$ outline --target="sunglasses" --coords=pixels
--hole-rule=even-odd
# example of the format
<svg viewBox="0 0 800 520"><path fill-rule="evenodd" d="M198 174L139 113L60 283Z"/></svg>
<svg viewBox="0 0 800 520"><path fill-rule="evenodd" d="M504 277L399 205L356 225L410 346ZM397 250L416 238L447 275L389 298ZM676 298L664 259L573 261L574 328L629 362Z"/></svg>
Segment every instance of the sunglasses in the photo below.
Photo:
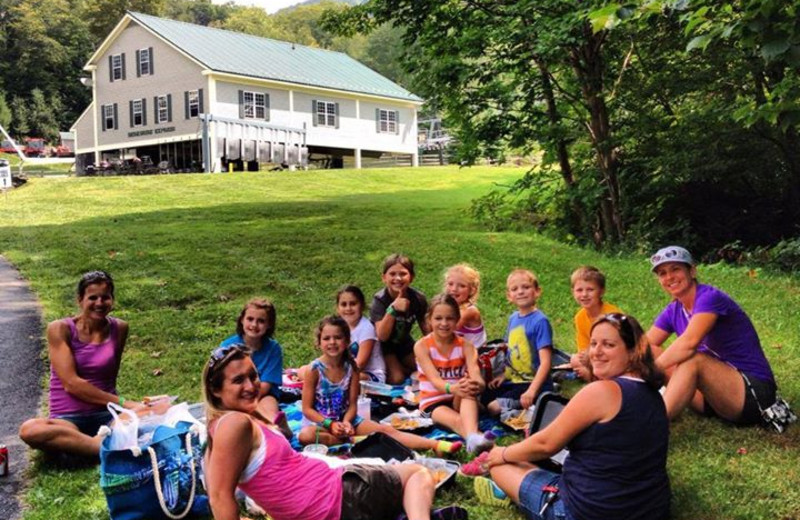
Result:
<svg viewBox="0 0 800 520"><path fill-rule="evenodd" d="M650 259L651 263L655 264L661 261L681 256L681 252L676 249L670 249L660 254L654 254Z"/></svg>
<svg viewBox="0 0 800 520"><path fill-rule="evenodd" d="M208 362L209 371L224 365L235 353L249 353L248 349L245 345L237 343L219 347L213 351Z"/></svg>
<svg viewBox="0 0 800 520"><path fill-rule="evenodd" d="M626 336L631 339L634 337L634 333L633 326L627 315L619 313L611 313L600 316L595 323L605 322L609 322L617 325L621 336Z"/></svg>

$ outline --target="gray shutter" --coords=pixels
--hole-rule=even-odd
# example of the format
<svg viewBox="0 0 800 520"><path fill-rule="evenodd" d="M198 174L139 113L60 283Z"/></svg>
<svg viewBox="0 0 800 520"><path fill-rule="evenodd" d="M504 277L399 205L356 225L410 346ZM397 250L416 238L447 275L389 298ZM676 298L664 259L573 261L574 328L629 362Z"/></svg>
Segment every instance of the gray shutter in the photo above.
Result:
<svg viewBox="0 0 800 520"><path fill-rule="evenodd" d="M153 109L154 107L154 124L158 124L160 122L159 118L158 109L158 96L154 96L153 98L154 102Z"/></svg>
<svg viewBox="0 0 800 520"><path fill-rule="evenodd" d="M142 122L143 126L147 126L147 120L146 116L147 112L146 107L146 98L142 98L141 100L142 104Z"/></svg>
<svg viewBox="0 0 800 520"><path fill-rule="evenodd" d="M400 120L399 116L400 114L399 110L397 111L395 111L395 117L396 127L395 134L398 135L399 135L400 127Z"/></svg>
<svg viewBox="0 0 800 520"><path fill-rule="evenodd" d="M189 91L185 91L184 94L185 114L185 119L189 119L190 117L189 96Z"/></svg>
<svg viewBox="0 0 800 520"><path fill-rule="evenodd" d="M167 94L167 120L168 122L172 122L172 96L171 94Z"/></svg>
<svg viewBox="0 0 800 520"><path fill-rule="evenodd" d="M199 111L200 114L204 113L204 105L203 90L202 88L198 90Z"/></svg>
<svg viewBox="0 0 800 520"><path fill-rule="evenodd" d="M136 64L136 73L137 77L141 77L141 55L140 50L136 50L136 58L135 56Z"/></svg>
<svg viewBox="0 0 800 520"><path fill-rule="evenodd" d="M312 125L314 126L318 126L317 111L317 100L312 100Z"/></svg>
<svg viewBox="0 0 800 520"><path fill-rule="evenodd" d="M265 93L265 121L270 121L270 98L269 94Z"/></svg>
<svg viewBox="0 0 800 520"><path fill-rule="evenodd" d="M101 127L103 132L106 131L106 125L105 110L104 110L106 105L101 105Z"/></svg>
<svg viewBox="0 0 800 520"><path fill-rule="evenodd" d="M134 127L134 117L133 106L133 102L131 99L129 102L130 128Z"/></svg>
<svg viewBox="0 0 800 520"><path fill-rule="evenodd" d="M121 53L122 76L122 80L126 80L126 66L125 53Z"/></svg>
<svg viewBox="0 0 800 520"><path fill-rule="evenodd" d="M376 107L375 112L376 132L380 134L380 109Z"/></svg>
<svg viewBox="0 0 800 520"><path fill-rule="evenodd" d="M335 128L338 129L340 125L339 119L339 103L335 103Z"/></svg>
<svg viewBox="0 0 800 520"><path fill-rule="evenodd" d="M119 126L118 123L118 104L114 102L113 107L114 125L114 129L117 130Z"/></svg>
<svg viewBox="0 0 800 520"><path fill-rule="evenodd" d="M109 78L110 82L114 82L113 75L113 56L109 55L108 59L109 65Z"/></svg>
<svg viewBox="0 0 800 520"><path fill-rule="evenodd" d="M150 75L154 75L154 67L153 52L153 48L149 46L148 51L149 55L150 71Z"/></svg>
<svg viewBox="0 0 800 520"><path fill-rule="evenodd" d="M240 119L244 119L245 115L244 114L244 92L241 90L238 91L239 105L239 117Z"/></svg>

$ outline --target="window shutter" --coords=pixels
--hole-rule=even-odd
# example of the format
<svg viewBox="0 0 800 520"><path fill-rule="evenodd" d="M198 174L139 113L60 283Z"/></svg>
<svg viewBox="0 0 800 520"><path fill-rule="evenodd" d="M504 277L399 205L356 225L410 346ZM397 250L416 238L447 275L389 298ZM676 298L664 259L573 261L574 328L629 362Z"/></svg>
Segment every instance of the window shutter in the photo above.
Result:
<svg viewBox="0 0 800 520"><path fill-rule="evenodd" d="M317 105L317 100L312 100L312 125L314 126L318 126Z"/></svg>
<svg viewBox="0 0 800 520"><path fill-rule="evenodd" d="M340 125L339 108L339 103L335 103L335 128L338 129Z"/></svg>
<svg viewBox="0 0 800 520"><path fill-rule="evenodd" d="M118 123L118 104L114 102L113 107L114 125L114 129L117 130L119 126Z"/></svg>
<svg viewBox="0 0 800 520"><path fill-rule="evenodd" d="M189 96L189 91L185 91L184 94L185 114L185 119L189 119L190 117Z"/></svg>
<svg viewBox="0 0 800 520"><path fill-rule="evenodd" d="M126 66L125 53L121 53L122 76L122 80L126 80Z"/></svg>
<svg viewBox="0 0 800 520"><path fill-rule="evenodd" d="M101 105L101 128L103 132L106 131L106 124L105 109L106 105Z"/></svg>
<svg viewBox="0 0 800 520"><path fill-rule="evenodd" d="M245 116L244 111L244 92L241 90L238 91L239 103L239 118L243 120Z"/></svg>
<svg viewBox="0 0 800 520"><path fill-rule="evenodd" d="M400 119L399 117L400 113L399 111L395 111L395 134L399 136L400 124Z"/></svg>
<svg viewBox="0 0 800 520"><path fill-rule="evenodd" d="M265 93L265 121L270 121L270 98L269 94Z"/></svg>
<svg viewBox="0 0 800 520"><path fill-rule="evenodd" d="M154 68L153 53L153 49L154 48L150 47L148 49L149 57L150 71L150 75L154 75Z"/></svg>
<svg viewBox="0 0 800 520"><path fill-rule="evenodd" d="M136 50L135 56L136 66L136 73L137 77L141 77L141 63L140 54L141 56L140 50Z"/></svg>
<svg viewBox="0 0 800 520"><path fill-rule="evenodd" d="M380 134L380 109L376 107L375 112L376 132Z"/></svg>
<svg viewBox="0 0 800 520"><path fill-rule="evenodd" d="M202 88L198 90L199 111L199 113L204 113L204 103L203 94L203 90Z"/></svg>
<svg viewBox="0 0 800 520"><path fill-rule="evenodd" d="M109 55L108 59L109 65L109 78L110 82L114 82L113 73L113 56Z"/></svg>
<svg viewBox="0 0 800 520"><path fill-rule="evenodd" d="M134 117L133 106L133 102L131 99L129 102L130 128L134 127Z"/></svg>
<svg viewBox="0 0 800 520"><path fill-rule="evenodd" d="M154 104L153 103L154 115L154 124L157 124L161 122L159 119L158 106L158 96L154 96L153 98Z"/></svg>
<svg viewBox="0 0 800 520"><path fill-rule="evenodd" d="M143 127L147 125L146 113L147 115L146 104L146 98L142 98L141 100L142 104L142 121Z"/></svg>
<svg viewBox="0 0 800 520"><path fill-rule="evenodd" d="M168 122L172 122L172 98L171 94L167 94L167 120Z"/></svg>

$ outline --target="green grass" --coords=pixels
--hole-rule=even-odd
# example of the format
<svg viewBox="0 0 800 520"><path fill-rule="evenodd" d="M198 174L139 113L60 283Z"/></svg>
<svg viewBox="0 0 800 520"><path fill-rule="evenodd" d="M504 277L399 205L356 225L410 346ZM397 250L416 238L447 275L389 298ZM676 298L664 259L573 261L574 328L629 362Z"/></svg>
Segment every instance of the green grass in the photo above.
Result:
<svg viewBox="0 0 800 520"><path fill-rule="evenodd" d="M431 296L440 290L443 269L459 261L470 261L482 272L483 284L479 303L491 338L501 336L511 308L504 298L504 278L513 267L529 267L538 273L544 290L540 305L553 321L557 345L572 350L571 318L576 309L569 292L569 274L579 264L592 263L605 271L609 279L607 299L638 317L647 326L667 300L649 272L645 256L609 257L530 234L488 232L469 219L465 208L496 183L506 184L523 172L507 168L415 169L98 178L34 179L2 200L3 218L0 228L0 250L28 278L43 304L47 321L74 312L73 286L81 272L97 268L109 269L118 281L116 315L131 322L131 334L118 387L127 396L170 393L191 401L199 400L199 376L208 352L234 328L234 320L243 302L256 294L271 297L278 308L277 338L285 348L286 364L297 366L315 356L310 332L318 318L332 311L334 291L344 283L358 283L368 295L380 288L381 259L393 250L406 252L417 262L416 286ZM669 461L676 519L797 519L800 511L799 424L782 437L754 428L735 428L686 414L673 425ZM797 279L739 268L716 265L699 267L701 280L723 287L748 311L759 331L784 395L800 409L800 384L795 376L800 369L800 284ZM107 517L95 468L68 474L35 458L26 519ZM476 519L522 519L516 512L482 507L475 502L469 481L462 480L438 500L464 504Z"/></svg>

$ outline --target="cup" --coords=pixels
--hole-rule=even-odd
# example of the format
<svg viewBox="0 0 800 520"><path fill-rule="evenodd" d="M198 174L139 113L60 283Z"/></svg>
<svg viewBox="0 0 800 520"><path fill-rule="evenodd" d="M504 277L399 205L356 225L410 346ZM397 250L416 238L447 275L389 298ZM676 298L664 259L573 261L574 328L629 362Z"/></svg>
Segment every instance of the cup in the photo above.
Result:
<svg viewBox="0 0 800 520"><path fill-rule="evenodd" d="M363 419L367 421L371 420L371 398L364 396L360 396L357 402L357 414Z"/></svg>
<svg viewBox="0 0 800 520"><path fill-rule="evenodd" d="M307 453L314 453L322 455L326 455L328 451L328 447L323 444L309 444L304 447L303 451Z"/></svg>

